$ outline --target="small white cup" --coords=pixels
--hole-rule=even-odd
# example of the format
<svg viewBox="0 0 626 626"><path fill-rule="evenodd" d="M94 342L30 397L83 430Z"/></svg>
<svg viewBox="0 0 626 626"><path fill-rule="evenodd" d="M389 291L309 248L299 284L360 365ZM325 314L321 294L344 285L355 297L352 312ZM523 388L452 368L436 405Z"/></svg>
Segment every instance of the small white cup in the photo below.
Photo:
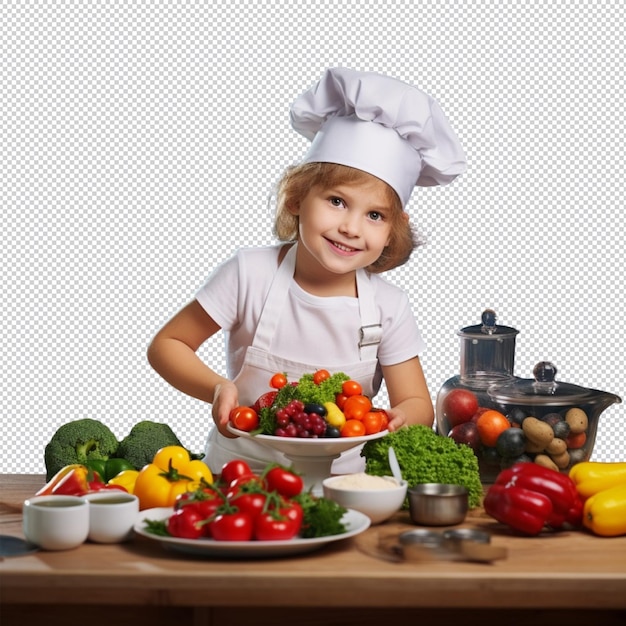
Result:
<svg viewBox="0 0 626 626"><path fill-rule="evenodd" d="M74 496L48 495L50 496L35 496L25 501L23 507L23 531L27 540L45 550L66 550L75 548L82 544L87 538L89 530L89 505L82 498Z"/></svg>
<svg viewBox="0 0 626 626"><path fill-rule="evenodd" d="M106 490L87 494L81 497L89 504L89 528L88 539L93 542L100 543L119 543L127 540L132 536L133 528L138 518L139 512L139 499L135 495L116 490Z"/></svg>

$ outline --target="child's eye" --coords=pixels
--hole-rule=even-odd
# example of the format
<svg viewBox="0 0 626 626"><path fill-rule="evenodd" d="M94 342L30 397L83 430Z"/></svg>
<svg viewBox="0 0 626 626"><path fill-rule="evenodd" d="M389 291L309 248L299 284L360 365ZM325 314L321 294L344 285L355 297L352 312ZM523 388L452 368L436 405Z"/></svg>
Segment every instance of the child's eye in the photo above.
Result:
<svg viewBox="0 0 626 626"><path fill-rule="evenodd" d="M339 197L334 197L334 196L329 198L329 200L330 204L337 207L341 207L345 206L345 204L343 200Z"/></svg>
<svg viewBox="0 0 626 626"><path fill-rule="evenodd" d="M374 221L383 221L385 216L381 213L377 211L371 211L369 214L369 218Z"/></svg>

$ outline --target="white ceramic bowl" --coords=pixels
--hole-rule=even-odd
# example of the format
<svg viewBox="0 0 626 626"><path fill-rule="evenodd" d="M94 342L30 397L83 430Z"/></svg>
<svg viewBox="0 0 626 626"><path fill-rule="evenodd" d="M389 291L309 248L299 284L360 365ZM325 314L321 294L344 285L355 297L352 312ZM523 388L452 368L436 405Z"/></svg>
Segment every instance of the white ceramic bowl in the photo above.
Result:
<svg viewBox="0 0 626 626"><path fill-rule="evenodd" d="M25 501L23 505L23 531L27 540L45 550L66 550L78 547L87 539L89 528L89 510L88 503L76 496L47 495L49 496L35 496Z"/></svg>
<svg viewBox="0 0 626 626"><path fill-rule="evenodd" d="M399 485L393 477L385 477L392 484L392 488L376 489L344 486L349 479L359 475L345 475L327 478L322 483L324 497L332 500L344 507L358 511L368 516L373 524L378 524L387 520L401 508L407 494L407 482L403 480Z"/></svg>
<svg viewBox="0 0 626 626"><path fill-rule="evenodd" d="M89 506L89 530L88 539L93 542L100 543L116 543L128 540L132 535L134 526L139 516L139 498L135 495L117 490L103 490L83 495L82 499L87 501Z"/></svg>

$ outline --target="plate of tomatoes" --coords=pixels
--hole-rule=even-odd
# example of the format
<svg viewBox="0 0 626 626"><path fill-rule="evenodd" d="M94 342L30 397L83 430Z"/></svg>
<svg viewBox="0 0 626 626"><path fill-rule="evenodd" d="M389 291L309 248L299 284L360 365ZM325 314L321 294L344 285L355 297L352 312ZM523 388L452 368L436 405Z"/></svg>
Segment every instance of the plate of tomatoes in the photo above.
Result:
<svg viewBox="0 0 626 626"><path fill-rule="evenodd" d="M174 508L155 508L142 511L139 519L135 525L134 530L137 535L160 542L163 547L184 553L200 556L218 558L270 558L291 556L311 552L331 543L355 536L365 531L370 525L370 518L357 511L348 509L342 519L345 529L344 533L320 537L306 538L295 537L291 539L283 540L221 541L209 538L195 539L188 539L176 537L155 535L147 530L146 520L156 521L168 519L174 512Z"/></svg>

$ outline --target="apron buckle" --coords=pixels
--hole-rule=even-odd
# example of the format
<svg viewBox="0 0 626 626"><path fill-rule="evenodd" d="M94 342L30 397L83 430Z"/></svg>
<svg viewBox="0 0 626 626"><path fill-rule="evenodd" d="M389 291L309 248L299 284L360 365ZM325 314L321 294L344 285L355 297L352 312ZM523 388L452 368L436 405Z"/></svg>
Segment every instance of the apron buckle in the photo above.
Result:
<svg viewBox="0 0 626 626"><path fill-rule="evenodd" d="M370 325L362 326L359 331L360 335L359 348L380 344L382 333L382 324L374 324Z"/></svg>

